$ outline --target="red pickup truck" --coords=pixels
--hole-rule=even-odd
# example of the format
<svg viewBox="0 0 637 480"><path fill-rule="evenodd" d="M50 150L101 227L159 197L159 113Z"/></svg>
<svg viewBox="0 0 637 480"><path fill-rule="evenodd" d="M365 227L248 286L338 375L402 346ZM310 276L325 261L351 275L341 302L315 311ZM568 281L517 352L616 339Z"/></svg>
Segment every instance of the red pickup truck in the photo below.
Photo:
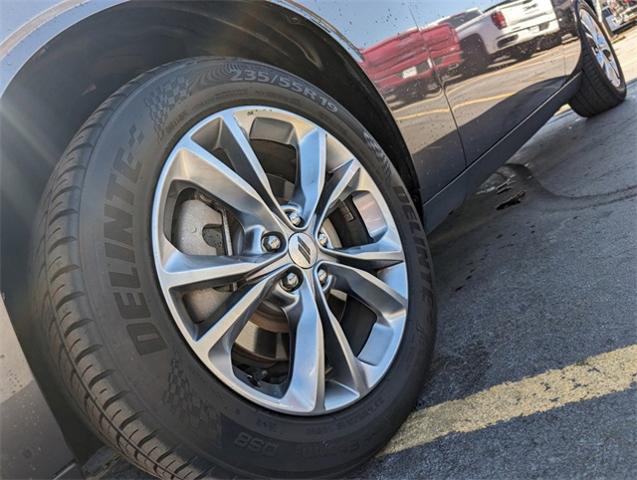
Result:
<svg viewBox="0 0 637 480"><path fill-rule="evenodd" d="M451 25L444 23L421 30L413 29L389 38L362 51L364 68L370 75L373 81L380 86L382 94L392 94L399 98L407 96L420 96L436 88L436 81L433 73L436 69L441 76L458 67L462 61L462 53L459 40L455 30Z"/></svg>

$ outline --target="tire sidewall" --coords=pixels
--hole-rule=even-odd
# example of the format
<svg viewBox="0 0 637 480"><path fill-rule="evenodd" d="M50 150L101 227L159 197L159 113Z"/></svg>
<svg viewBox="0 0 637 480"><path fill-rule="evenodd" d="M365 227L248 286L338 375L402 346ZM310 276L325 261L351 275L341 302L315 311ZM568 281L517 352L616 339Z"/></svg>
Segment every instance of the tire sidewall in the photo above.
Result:
<svg viewBox="0 0 637 480"><path fill-rule="evenodd" d="M422 226L402 181L376 141L343 107L312 85L296 77L266 65L239 60L199 59L160 68L155 75L131 94L109 118L91 156L84 183L80 215L81 262L87 294L99 328L100 340L118 374L113 380L130 393L127 398L161 434L165 443L184 445L195 453L236 472L277 476L332 475L353 468L383 446L413 407L431 357L435 333L431 262ZM391 368L380 384L361 401L339 412L318 417L299 417L270 412L240 397L220 382L196 359L181 336L167 308L157 282L153 262L150 229L155 186L166 158L178 139L197 122L216 111L242 104L265 104L305 116L333 134L359 158L384 193L401 236L407 262L410 289L408 315L402 343ZM125 226L131 228L114 228L115 219Z"/></svg>

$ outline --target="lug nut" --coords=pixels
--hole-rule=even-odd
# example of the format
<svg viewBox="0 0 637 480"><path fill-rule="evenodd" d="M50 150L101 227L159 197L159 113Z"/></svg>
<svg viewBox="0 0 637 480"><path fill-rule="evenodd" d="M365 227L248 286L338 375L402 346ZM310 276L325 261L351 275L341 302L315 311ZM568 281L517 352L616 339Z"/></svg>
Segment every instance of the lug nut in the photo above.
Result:
<svg viewBox="0 0 637 480"><path fill-rule="evenodd" d="M281 281L282 287L287 291L292 291L296 289L300 284L300 279L298 275L294 272L290 272L285 275Z"/></svg>
<svg viewBox="0 0 637 480"><path fill-rule="evenodd" d="M328 238L327 236L324 232L320 232L318 236L318 241L320 245L324 247L326 246L328 242Z"/></svg>
<svg viewBox="0 0 637 480"><path fill-rule="evenodd" d="M318 270L317 275L319 282L323 285L326 283L328 275L326 271L322 268Z"/></svg>
<svg viewBox="0 0 637 480"><path fill-rule="evenodd" d="M302 220L300 216L297 212L293 210L288 213L288 217L291 223L295 226L299 226L302 222Z"/></svg>
<svg viewBox="0 0 637 480"><path fill-rule="evenodd" d="M281 241L279 237L273 234L270 234L263 237L263 246L266 251L270 252L274 252L280 249L281 245Z"/></svg>

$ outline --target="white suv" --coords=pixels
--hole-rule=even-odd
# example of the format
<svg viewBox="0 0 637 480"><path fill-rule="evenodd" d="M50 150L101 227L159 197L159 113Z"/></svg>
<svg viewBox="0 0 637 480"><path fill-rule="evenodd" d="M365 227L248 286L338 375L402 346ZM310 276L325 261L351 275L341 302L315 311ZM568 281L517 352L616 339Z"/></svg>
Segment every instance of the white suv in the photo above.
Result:
<svg viewBox="0 0 637 480"><path fill-rule="evenodd" d="M560 41L558 20L551 0L511 0L500 3L482 13L476 9L475 14L470 20L455 27L465 55L465 62L469 63L473 72L486 69L492 58L501 54L507 54L521 59L530 57L541 45L542 40L548 40L551 45ZM451 18L440 21L453 22Z"/></svg>

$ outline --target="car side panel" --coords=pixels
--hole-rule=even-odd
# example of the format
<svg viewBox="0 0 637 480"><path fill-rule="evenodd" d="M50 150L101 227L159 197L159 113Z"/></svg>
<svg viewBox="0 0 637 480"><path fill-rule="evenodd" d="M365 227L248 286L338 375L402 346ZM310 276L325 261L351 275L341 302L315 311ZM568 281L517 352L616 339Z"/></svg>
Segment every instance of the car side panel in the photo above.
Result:
<svg viewBox="0 0 637 480"><path fill-rule="evenodd" d="M464 154L452 113L441 86L438 72L457 66L461 57L457 40L447 27L418 29L411 10L411 4L389 0L345 2L338 0L308 0L301 3L314 15L320 18L319 25L326 22L337 32L336 36L345 38L358 63L383 97L396 121L407 147L411 153L420 186L423 201L430 198L443 188L465 168Z"/></svg>
<svg viewBox="0 0 637 480"><path fill-rule="evenodd" d="M283 0L270 0L288 9L301 13L335 38L352 55L381 94L395 118L412 157L424 200L430 198L463 170L465 166L464 154L456 126L437 74L432 67L436 61L445 67L457 64L460 57L459 51L441 29L421 33L417 31L410 4L391 0L346 2L335 0L305 0L298 2ZM26 17L14 23L26 22L12 32L4 30L0 53L1 70L0 95L22 65L49 40L66 28L88 16L127 0L82 1L74 0L59 3L54 0L42 0L43 12L25 12ZM386 63L380 68L370 64L367 51L393 38L411 36L410 45L401 47L400 65L384 48L376 49L376 55L389 55L390 67ZM422 38L436 42L438 47L431 55ZM20 15L19 2L7 0L14 3L16 19Z"/></svg>
<svg viewBox="0 0 637 480"><path fill-rule="evenodd" d="M566 76L562 44L567 31L560 25L552 0L458 0L453 2L431 0L416 2L414 14L421 28L446 23L454 26L462 48L463 60L458 69L446 72L442 77L445 91L457 123L467 159L467 166L472 163L555 93L564 83Z"/></svg>
<svg viewBox="0 0 637 480"><path fill-rule="evenodd" d="M425 229L429 232L436 228L447 216L449 212L458 207L471 192L475 191L484 180L507 160L553 116L555 112L571 98L578 90L581 80L581 73L577 72L553 95L549 98L482 155L441 191L424 204L423 209L426 213L425 218Z"/></svg>

